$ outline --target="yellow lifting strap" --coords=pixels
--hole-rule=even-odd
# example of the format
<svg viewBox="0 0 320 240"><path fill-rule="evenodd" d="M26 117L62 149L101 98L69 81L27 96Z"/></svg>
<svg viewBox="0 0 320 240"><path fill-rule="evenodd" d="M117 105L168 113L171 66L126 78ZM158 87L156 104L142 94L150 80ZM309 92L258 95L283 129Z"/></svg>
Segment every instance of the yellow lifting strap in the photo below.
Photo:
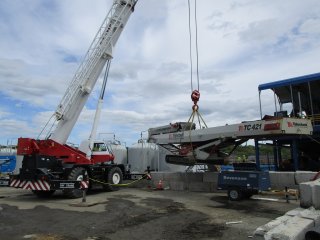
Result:
<svg viewBox="0 0 320 240"><path fill-rule="evenodd" d="M199 107L197 104L200 98L200 93L198 90L194 90L191 95L191 98L194 103L193 107L192 108L192 112L189 118L188 123L192 123L190 124L189 133L190 144L192 151L192 153L195 160L196 158L196 154L195 154L192 142L191 136L191 132L195 117L197 117L200 129L202 128L201 125L202 127L201 121L205 127L205 128L209 128L208 127L199 111ZM189 129L185 129L183 130L187 130Z"/></svg>

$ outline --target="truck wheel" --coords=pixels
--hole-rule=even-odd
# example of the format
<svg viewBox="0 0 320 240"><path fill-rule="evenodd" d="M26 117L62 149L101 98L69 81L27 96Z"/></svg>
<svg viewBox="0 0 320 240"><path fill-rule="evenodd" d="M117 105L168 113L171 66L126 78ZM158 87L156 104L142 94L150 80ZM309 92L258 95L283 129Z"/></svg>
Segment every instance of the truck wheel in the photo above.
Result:
<svg viewBox="0 0 320 240"><path fill-rule="evenodd" d="M117 186L109 185L112 184L121 184L123 179L123 174L120 168L118 167L113 167L108 171L107 182L109 184L104 185L104 189L107 191L115 191L119 189L119 187Z"/></svg>
<svg viewBox="0 0 320 240"><path fill-rule="evenodd" d="M68 176L68 180L74 180L79 181L83 180L83 170L85 170L84 168L80 167L75 167L77 168L73 168ZM82 197L83 193L83 190L79 189L64 189L63 192L64 195L69 198L78 198Z"/></svg>
<svg viewBox="0 0 320 240"><path fill-rule="evenodd" d="M39 198L48 198L52 196L55 191L55 190L46 191L36 190L32 190L33 193Z"/></svg>
<svg viewBox="0 0 320 240"><path fill-rule="evenodd" d="M241 190L236 188L232 188L228 190L228 196L229 200L234 201L238 201L242 199L243 195Z"/></svg>

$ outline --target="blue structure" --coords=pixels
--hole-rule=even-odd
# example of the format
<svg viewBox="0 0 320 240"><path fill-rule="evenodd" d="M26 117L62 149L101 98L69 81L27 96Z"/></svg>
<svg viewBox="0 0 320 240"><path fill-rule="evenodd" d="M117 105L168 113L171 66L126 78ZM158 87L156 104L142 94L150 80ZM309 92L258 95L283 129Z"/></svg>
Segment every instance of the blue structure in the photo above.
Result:
<svg viewBox="0 0 320 240"><path fill-rule="evenodd" d="M260 171L274 171L276 170L275 165L271 164L270 165L266 164L260 164L259 169L260 167ZM234 167L231 165L221 165L221 171L230 171L234 170Z"/></svg>
<svg viewBox="0 0 320 240"><path fill-rule="evenodd" d="M259 85L258 89L259 91L260 109L261 117L263 119L261 105L261 91L266 90L271 90L274 92L275 100L275 109L274 116L280 116L303 117L309 118L312 122L313 128L313 135L310 137L297 137L277 138L273 139L275 164L278 169L283 170L307 170L320 171L320 73L313 74L297 77ZM285 145L290 145L292 159L288 160L284 162L281 155L281 148ZM288 104L292 106L291 112L289 113L283 109L283 104ZM258 141L256 141L256 148L258 148Z"/></svg>
<svg viewBox="0 0 320 240"><path fill-rule="evenodd" d="M15 154L11 154L7 153L9 154L0 155L0 173L6 174L4 173L10 173L14 171L16 166L16 158Z"/></svg>
<svg viewBox="0 0 320 240"><path fill-rule="evenodd" d="M230 200L240 200L244 198L250 198L253 194L257 194L260 191L266 191L270 189L270 179L269 172L257 171L244 171L239 170L235 171L221 171L218 176L218 190L228 190L228 196Z"/></svg>

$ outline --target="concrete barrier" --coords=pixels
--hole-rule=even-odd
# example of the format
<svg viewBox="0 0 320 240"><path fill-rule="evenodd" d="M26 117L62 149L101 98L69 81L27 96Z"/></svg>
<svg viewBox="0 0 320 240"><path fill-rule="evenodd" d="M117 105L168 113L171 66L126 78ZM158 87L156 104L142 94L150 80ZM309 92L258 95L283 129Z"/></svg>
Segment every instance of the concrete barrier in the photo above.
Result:
<svg viewBox="0 0 320 240"><path fill-rule="evenodd" d="M299 185L300 195L300 206L306 208L313 206L317 209L320 209L320 179L317 179L319 180L302 183Z"/></svg>
<svg viewBox="0 0 320 240"><path fill-rule="evenodd" d="M188 184L188 190L194 192L216 192L217 190L216 184L211 183L195 182L191 182L189 183Z"/></svg>
<svg viewBox="0 0 320 240"><path fill-rule="evenodd" d="M300 206L304 208L307 208L312 206L313 204L312 196L313 192L313 187L315 183L316 182L304 182L306 183L302 183L299 185L300 199Z"/></svg>
<svg viewBox="0 0 320 240"><path fill-rule="evenodd" d="M181 174L185 174L185 180L188 182L203 182L203 177L204 173L203 172L191 173L193 172L189 172L187 173L183 173Z"/></svg>
<svg viewBox="0 0 320 240"><path fill-rule="evenodd" d="M298 184L311 181L311 180L316 174L316 172L306 171L296 171L295 174L295 184Z"/></svg>
<svg viewBox="0 0 320 240"><path fill-rule="evenodd" d="M210 192L214 192L216 189L217 183L203 182L204 173L182 173L184 172L172 173L156 172L151 174L152 176L152 183L153 187L156 187L160 180L162 181L164 187L169 187L169 189L176 191L182 191L187 190L187 191ZM217 176L218 173L212 173Z"/></svg>
<svg viewBox="0 0 320 240"><path fill-rule="evenodd" d="M271 230L272 229L278 226L278 225L286 223L290 218L291 220L291 216L284 215L284 216L279 217L271 221L264 225L257 228L254 233L255 239L264 239L265 234Z"/></svg>
<svg viewBox="0 0 320 240"><path fill-rule="evenodd" d="M310 207L312 208L304 209L303 211L299 211L301 212L296 216L299 216L303 218L310 219L314 221L314 225L316 226L320 226L320 211L315 209L314 207Z"/></svg>
<svg viewBox="0 0 320 240"><path fill-rule="evenodd" d="M185 181L186 177L186 173L182 172L179 172L175 173L163 173L163 174L164 179L162 180L175 181Z"/></svg>
<svg viewBox="0 0 320 240"><path fill-rule="evenodd" d="M181 190L198 191L209 192L213 192L217 191L218 176L219 172L201 172L193 173L179 172L175 173L159 172L152 172L152 185L155 186L161 179L164 184L172 190L183 191ZM313 172L278 172L270 171L271 188L278 190L284 190L286 187L295 189L299 189L298 183L300 183L307 179L308 180L313 177L317 173ZM308 194L306 201L312 201L312 193L310 198ZM319 186L314 194L319 194L320 188ZM317 204L317 208L319 208L320 203L318 199ZM312 205L306 204L305 207L311 206ZM143 186L143 184L139 184L136 186ZM302 191L306 190L304 186ZM313 198L317 199L316 197Z"/></svg>
<svg viewBox="0 0 320 240"><path fill-rule="evenodd" d="M208 183L213 183L217 184L218 180L218 174L220 173L216 172L204 172L203 175L203 182Z"/></svg>
<svg viewBox="0 0 320 240"><path fill-rule="evenodd" d="M188 190L187 185L185 182L178 181L180 182L171 181L170 183L169 181L169 186L170 190L177 191L184 191Z"/></svg>
<svg viewBox="0 0 320 240"><path fill-rule="evenodd" d="M276 239L287 240L303 240L305 237L306 232L310 229L313 228L314 224L313 220L299 217L300 216L296 216L289 220L285 223L279 225L267 232L264 236L265 240L272 240Z"/></svg>
<svg viewBox="0 0 320 240"><path fill-rule="evenodd" d="M320 210L320 181L316 181L316 183L314 185L312 195L312 199L313 205L315 208Z"/></svg>
<svg viewBox="0 0 320 240"><path fill-rule="evenodd" d="M289 211L285 215L273 220L266 224L260 227L258 227L254 233L254 239L275 240L275 239L288 240L305 240L305 234L309 231L318 231L320 228L320 211L315 209L312 207L308 209L299 208Z"/></svg>
<svg viewBox="0 0 320 240"><path fill-rule="evenodd" d="M293 188L298 188L298 186L295 181L295 172L278 172L270 171L269 173L270 177L271 187L273 189L277 189L281 190L286 188L284 187Z"/></svg>
<svg viewBox="0 0 320 240"><path fill-rule="evenodd" d="M165 177L165 173L159 172L153 172L151 173L152 181L156 181L163 180Z"/></svg>

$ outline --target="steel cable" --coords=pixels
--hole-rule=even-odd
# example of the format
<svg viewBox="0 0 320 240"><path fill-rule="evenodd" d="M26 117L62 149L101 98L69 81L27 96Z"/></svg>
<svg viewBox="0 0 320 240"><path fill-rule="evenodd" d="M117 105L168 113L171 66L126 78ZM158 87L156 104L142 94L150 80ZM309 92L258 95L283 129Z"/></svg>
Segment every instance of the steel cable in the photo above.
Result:
<svg viewBox="0 0 320 240"><path fill-rule="evenodd" d="M199 82L199 60L198 41L198 30L197 11L197 7L196 0L194 2L195 8L194 6L194 11L195 35L195 41L196 61L196 66L197 86L197 90L199 91L200 86ZM189 36L189 49L190 55L189 53L190 61L190 69L191 91L195 90L193 88L193 67L192 48L192 39L191 20L191 11L190 0L188 0L188 8Z"/></svg>

